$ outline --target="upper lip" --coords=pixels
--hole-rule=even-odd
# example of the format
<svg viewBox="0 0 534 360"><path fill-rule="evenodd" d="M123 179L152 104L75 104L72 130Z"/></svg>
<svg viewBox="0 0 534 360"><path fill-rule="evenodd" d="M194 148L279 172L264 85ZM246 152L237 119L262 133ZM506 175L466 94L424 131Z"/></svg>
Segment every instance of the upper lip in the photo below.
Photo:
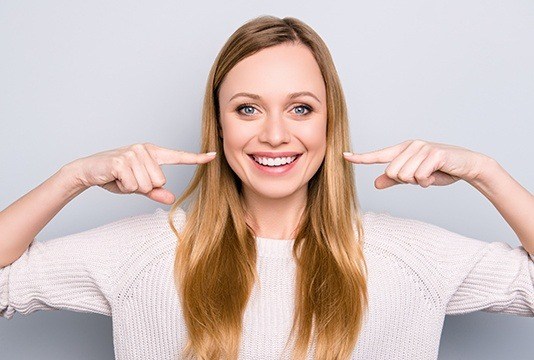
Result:
<svg viewBox="0 0 534 360"><path fill-rule="evenodd" d="M260 157L269 157L273 158L280 157L290 157L302 154L298 152L255 152L248 154L248 155Z"/></svg>

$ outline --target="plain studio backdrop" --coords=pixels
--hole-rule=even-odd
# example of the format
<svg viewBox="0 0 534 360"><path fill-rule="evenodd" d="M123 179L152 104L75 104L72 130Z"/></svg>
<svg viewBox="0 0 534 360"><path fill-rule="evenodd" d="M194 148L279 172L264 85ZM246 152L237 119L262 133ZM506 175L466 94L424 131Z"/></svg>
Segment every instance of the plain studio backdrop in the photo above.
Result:
<svg viewBox="0 0 534 360"><path fill-rule="evenodd" d="M232 32L251 18L265 14L297 17L312 26L328 45L341 78L348 106L353 150L360 153L375 150L414 138L460 146L494 157L525 189L534 190L533 154L534 112L534 1L391 1L291 2L276 0L267 2L143 1L5 1L0 2L0 205L3 209L74 159L137 142L150 142L169 148L199 152L201 108L207 75L217 53ZM358 194L363 210L380 211L425 221L486 242L503 241L515 247L521 245L517 237L492 204L478 191L462 180L449 186L424 188L413 185L399 185L379 191L372 184L388 164L355 165ZM17 313L11 321L0 320L0 350L2 359L113 359L112 318L101 315L63 311L39 311L25 317ZM479 312L446 318L440 345L440 359L533 359L534 318ZM87 230L125 217L154 211L156 207L170 208L140 195L115 195L97 187L89 189L69 203L36 237L41 241ZM193 175L194 165L163 166L168 189L179 195Z"/></svg>

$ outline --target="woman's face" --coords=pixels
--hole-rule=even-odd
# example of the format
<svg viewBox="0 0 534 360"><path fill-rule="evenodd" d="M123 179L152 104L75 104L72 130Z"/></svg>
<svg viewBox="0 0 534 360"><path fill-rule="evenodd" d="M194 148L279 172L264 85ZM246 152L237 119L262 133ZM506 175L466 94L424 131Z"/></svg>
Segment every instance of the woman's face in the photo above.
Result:
<svg viewBox="0 0 534 360"><path fill-rule="evenodd" d="M220 114L224 153L229 165L242 181L245 191L250 190L263 197L274 198L282 198L292 194L305 185L317 171L323 160L326 149L326 127L327 121L326 90L320 69L311 52L304 45L282 44L259 51L244 59L231 69L220 86L219 97ZM287 165L275 166L283 159L295 162ZM259 165L255 160L262 162L267 161L267 165Z"/></svg>

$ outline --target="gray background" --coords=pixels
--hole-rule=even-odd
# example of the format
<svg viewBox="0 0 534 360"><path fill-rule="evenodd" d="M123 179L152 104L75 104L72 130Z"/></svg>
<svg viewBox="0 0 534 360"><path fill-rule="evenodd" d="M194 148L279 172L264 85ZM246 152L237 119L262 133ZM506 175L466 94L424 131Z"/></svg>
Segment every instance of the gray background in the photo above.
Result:
<svg viewBox="0 0 534 360"><path fill-rule="evenodd" d="M4 1L0 1L0 208L4 208L45 180L63 165L75 159L136 142L152 142L162 146L195 152L199 150L201 103L208 71L219 49L234 30L249 19L259 15L294 16L310 24L328 44L341 77L349 107L354 151L370 151L415 138L461 146L492 156L527 189L533 190L534 42L534 1L397 1L289 2L276 0L265 3L238 2L116 1ZM477 239L520 245L519 239L488 200L463 180L447 187L424 188L404 184L383 190L374 189L373 182L388 165L355 165L361 208L419 219ZM59 311L35 313L0 322L0 350L2 359L113 359L112 319L101 315ZM533 359L534 322L532 318L478 312L460 316L447 316L440 345L440 359ZM156 207L169 208L139 195L117 195L92 187L68 204L36 237L41 241L81 231L128 216L153 211ZM163 166L168 188L179 195L193 175L193 165Z"/></svg>

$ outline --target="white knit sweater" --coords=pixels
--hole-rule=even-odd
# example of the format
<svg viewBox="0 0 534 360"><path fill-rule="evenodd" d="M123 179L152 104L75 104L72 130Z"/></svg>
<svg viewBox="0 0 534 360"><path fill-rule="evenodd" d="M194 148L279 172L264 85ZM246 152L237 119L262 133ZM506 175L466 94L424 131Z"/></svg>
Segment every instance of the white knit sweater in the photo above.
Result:
<svg viewBox="0 0 534 360"><path fill-rule="evenodd" d="M363 212L365 238L364 252L369 270L368 287L370 304L362 332L353 352L352 359L436 359L445 315L478 311L501 312L524 316L534 316L534 255L530 255L520 246L514 249L506 243L475 240L417 220L395 217L387 213ZM126 218L86 231L43 242L34 240L24 254L10 266L0 269L0 315L10 320L15 313L28 314L38 310L66 310L97 313L113 317L114 348L116 359L176 359L186 341L186 329L173 281L173 267L176 238L167 223L168 212L159 208L155 212ZM257 238L258 266L261 288L255 287L244 316L240 359L288 359L289 349L282 351L290 330L293 310L295 264L291 252L293 241ZM185 220L185 213L181 208L175 218L175 225L181 230Z"/></svg>

